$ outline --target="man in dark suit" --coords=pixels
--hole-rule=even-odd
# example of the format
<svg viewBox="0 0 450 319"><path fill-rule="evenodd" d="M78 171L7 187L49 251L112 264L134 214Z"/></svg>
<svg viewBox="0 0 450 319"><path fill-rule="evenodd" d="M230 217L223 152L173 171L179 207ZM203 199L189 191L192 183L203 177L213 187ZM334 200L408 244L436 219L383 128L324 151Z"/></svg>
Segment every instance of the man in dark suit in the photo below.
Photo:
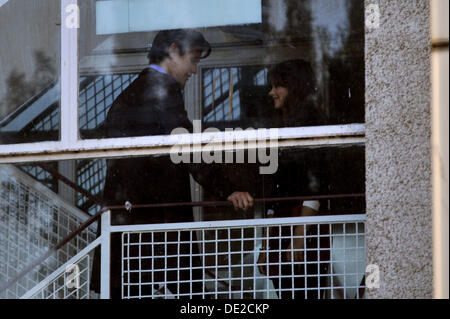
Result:
<svg viewBox="0 0 450 319"><path fill-rule="evenodd" d="M184 128L192 133L192 124L188 118L184 105L183 88L189 77L197 72L197 66L200 60L210 55L211 47L200 32L192 30L179 30L160 31L154 39L149 55L150 66L143 70L138 77L114 102L105 121L105 137L121 137L159 135L168 135L176 128ZM247 192L232 192L232 186L227 181L227 176L211 172L212 166L197 164L176 164L172 162L169 155L108 160L106 181L103 196L105 206L122 205L127 201L133 204L191 202L189 173L208 191L213 191L217 197L230 200L236 209L247 209L253 206L253 197ZM177 233L168 233L166 237L147 239L154 244L151 252L148 244L141 253L155 256L154 262L141 265L146 271L139 280L147 282L186 280L183 284L167 284L172 293L197 293L203 290L201 281L202 275L200 270L188 271L167 271L167 279L159 269L178 268L177 258L180 258L179 268L198 267L199 259L178 256L196 250L196 244L182 244L177 252L177 245L163 245L168 241L193 241L187 232L182 232L179 239ZM154 209L132 209L131 213L124 210L112 211L112 225L185 222L193 221L193 216L191 207L169 207ZM121 234L113 234L111 245L111 297L121 298ZM147 294L156 288L149 284ZM163 256L176 256L164 260Z"/></svg>

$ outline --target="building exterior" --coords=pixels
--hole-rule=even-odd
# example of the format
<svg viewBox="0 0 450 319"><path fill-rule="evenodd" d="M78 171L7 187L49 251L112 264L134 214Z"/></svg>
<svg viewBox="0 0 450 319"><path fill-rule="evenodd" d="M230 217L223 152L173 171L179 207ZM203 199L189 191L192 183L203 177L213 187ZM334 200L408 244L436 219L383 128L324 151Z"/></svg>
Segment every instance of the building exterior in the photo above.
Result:
<svg viewBox="0 0 450 319"><path fill-rule="evenodd" d="M294 227L301 224L328 227L325 233L315 233L318 239L328 239L327 286L305 288L307 293L318 290L322 298L448 298L448 2L442 0L388 1L363 0L309 1L250 1L236 13L237 1L214 1L216 7L207 8L198 0L179 11L159 1L0 0L0 30L11 30L1 34L0 63L0 98L1 228L2 298L96 297L89 289L93 247L99 246L108 255L109 232L95 241L96 223L92 224L44 262L23 274L30 263L100 211L107 159L118 157L156 156L170 153L177 142L169 136L149 136L102 139L99 132L112 103L148 64L146 57L147 46L158 30L181 27L164 24L169 16L176 15L183 25L200 29L213 46L212 55L199 64L199 69L183 90L189 119L201 121L201 143L226 150L225 128L242 129L241 135L235 130L231 137L232 150L251 149L252 135L268 128L277 128L276 147L286 156L292 156L298 169L313 173L318 171L326 190L297 194L292 183L290 195L328 196L321 205L329 213L315 218L263 219L268 210L266 193L261 191L261 175L252 175L252 163L234 163L223 168L240 189L247 187L262 200L253 211L231 219L228 207L195 206L193 224L161 226L109 228L108 212L102 215L102 231L124 231L123 246L125 252L133 246L133 233L151 234L189 231L192 245L198 245L203 261L204 296L220 298L277 298L276 290L266 278L257 272L257 253L270 227ZM317 79L317 104L328 120L316 126L291 125L285 128L271 122L275 116L267 99L267 72L274 64L291 59L301 59L311 62ZM141 297L143 284L139 278L139 294L135 293L131 269L123 266L123 298ZM192 179L191 190L193 201L216 201L215 197ZM101 286L108 289L109 265L103 260ZM174 297L163 286L150 296ZM72 273L66 266L76 264L78 279L66 281ZM136 257L124 254L123 265ZM257 143L252 148L259 150L265 148ZM193 152L203 149L194 143ZM218 130L204 133L206 127ZM341 200L340 195L355 196ZM100 297L110 297L104 290ZM261 138L269 144L269 136Z"/></svg>

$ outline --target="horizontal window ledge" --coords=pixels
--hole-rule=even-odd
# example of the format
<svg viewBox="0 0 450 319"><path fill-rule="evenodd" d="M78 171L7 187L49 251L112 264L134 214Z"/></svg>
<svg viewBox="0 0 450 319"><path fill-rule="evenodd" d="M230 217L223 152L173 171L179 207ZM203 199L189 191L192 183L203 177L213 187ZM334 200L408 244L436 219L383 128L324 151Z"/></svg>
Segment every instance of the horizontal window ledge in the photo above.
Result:
<svg viewBox="0 0 450 319"><path fill-rule="evenodd" d="M96 158L168 154L172 151L179 150L183 152L222 151L228 151L259 148L284 147L293 147L326 146L356 144L361 144L365 142L365 124L348 124L343 125L290 128L255 129L240 130L232 129L226 131L206 132L190 134L181 134L161 136L148 136L102 139L82 140L69 144L60 141L56 142L45 142L4 145L0 146L0 163L17 163L22 162L60 160L87 158Z"/></svg>

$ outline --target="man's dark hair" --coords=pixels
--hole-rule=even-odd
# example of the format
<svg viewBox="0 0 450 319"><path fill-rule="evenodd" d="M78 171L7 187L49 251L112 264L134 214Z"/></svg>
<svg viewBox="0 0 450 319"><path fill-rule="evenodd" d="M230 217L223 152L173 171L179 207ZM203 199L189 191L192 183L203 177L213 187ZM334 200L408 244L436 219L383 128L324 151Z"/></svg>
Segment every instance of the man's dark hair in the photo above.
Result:
<svg viewBox="0 0 450 319"><path fill-rule="evenodd" d="M180 55L184 55L186 52L195 51L202 51L201 59L208 57L211 52L211 46L201 33L195 30L187 29L176 29L174 30L168 30L160 31L154 38L148 57L150 63L155 65L159 63L169 56L169 49L172 44L176 44L180 52Z"/></svg>

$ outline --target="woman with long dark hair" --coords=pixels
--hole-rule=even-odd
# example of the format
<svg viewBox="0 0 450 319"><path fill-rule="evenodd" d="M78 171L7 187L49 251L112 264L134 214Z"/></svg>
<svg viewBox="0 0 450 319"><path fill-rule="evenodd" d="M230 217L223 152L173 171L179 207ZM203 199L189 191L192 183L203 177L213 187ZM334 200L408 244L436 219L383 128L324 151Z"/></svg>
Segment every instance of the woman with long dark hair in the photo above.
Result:
<svg viewBox="0 0 450 319"><path fill-rule="evenodd" d="M318 250L310 251L311 248L317 248L317 227L299 225L293 226L273 227L269 228L268 240L263 242L263 251L258 258L259 269L262 274L269 275L280 298L318 298L321 292L319 287L323 287L319 274L327 271L327 265L315 263L318 259ZM272 98L278 117L277 127L291 127L321 125L325 124L324 117L321 113L318 105L320 100L313 70L309 62L302 60L292 60L278 64L271 68L268 74L268 81L271 88L269 94ZM280 149L278 170L273 177L271 197L283 197L317 195L322 191L323 187L317 165L313 165L308 159L308 152L284 151ZM273 217L286 217L313 216L319 214L320 201L299 201L297 202L280 202L273 205L269 210ZM325 238L320 241L321 247L325 242ZM320 255L320 261L328 257Z"/></svg>
<svg viewBox="0 0 450 319"><path fill-rule="evenodd" d="M278 115L278 127L322 125L326 124L325 119L319 108L319 96L316 81L313 70L309 62L302 60L290 60L278 64L271 68L268 73L268 81L271 88L269 94L272 98L274 102L274 107Z"/></svg>

